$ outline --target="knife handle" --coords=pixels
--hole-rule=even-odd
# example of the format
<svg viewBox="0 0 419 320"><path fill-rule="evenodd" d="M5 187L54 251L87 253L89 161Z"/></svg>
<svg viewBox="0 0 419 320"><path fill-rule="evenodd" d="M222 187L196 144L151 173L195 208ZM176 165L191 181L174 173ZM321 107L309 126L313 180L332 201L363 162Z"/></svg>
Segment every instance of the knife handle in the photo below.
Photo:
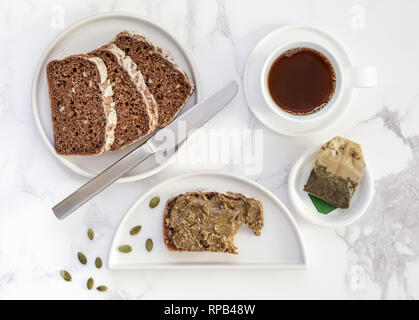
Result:
<svg viewBox="0 0 419 320"><path fill-rule="evenodd" d="M148 143L146 143L138 147L116 162L94 178L82 186L77 190L52 208L54 213L58 219L63 219L110 185L123 175L128 172L156 152Z"/></svg>

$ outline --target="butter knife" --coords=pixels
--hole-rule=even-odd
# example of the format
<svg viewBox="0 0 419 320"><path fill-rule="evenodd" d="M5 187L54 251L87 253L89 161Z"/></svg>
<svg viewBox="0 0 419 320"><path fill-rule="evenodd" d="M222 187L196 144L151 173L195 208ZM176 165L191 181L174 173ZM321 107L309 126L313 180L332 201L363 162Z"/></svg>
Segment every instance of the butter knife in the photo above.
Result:
<svg viewBox="0 0 419 320"><path fill-rule="evenodd" d="M187 134L181 136L177 127L186 125L186 132L200 128L228 104L235 96L238 90L238 85L236 81L232 81L223 88L194 106L184 113L179 116L166 127L155 131L155 134L144 143L129 153L99 174L52 208L53 211L57 218L63 219L69 215L84 204L132 169L148 158L157 153L172 150L178 146L187 138ZM162 141L158 134L160 130L171 130L175 139L169 139ZM171 146L168 140L173 141Z"/></svg>

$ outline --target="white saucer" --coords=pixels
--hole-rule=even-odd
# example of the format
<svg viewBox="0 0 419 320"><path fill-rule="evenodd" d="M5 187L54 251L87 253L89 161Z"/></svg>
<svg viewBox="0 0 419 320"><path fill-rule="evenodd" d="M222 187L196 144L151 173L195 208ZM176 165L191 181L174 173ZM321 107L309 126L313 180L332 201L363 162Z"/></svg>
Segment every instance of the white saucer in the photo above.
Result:
<svg viewBox="0 0 419 320"><path fill-rule="evenodd" d="M306 42L305 41L317 43L330 51L340 62L343 67L351 67L350 59L343 47L338 41L328 34L320 30L310 27L295 25L280 28L268 34L258 43L249 56L244 75L244 87L246 99L250 109L257 119L267 127L278 133L289 136L303 136L321 132L337 122L344 114L350 105L354 90L353 88L344 88L342 94L340 103L334 107L328 115L310 123L293 123L280 118L266 103L262 94L261 81L262 68L266 60L275 49L284 44L290 41L297 42Z"/></svg>
<svg viewBox="0 0 419 320"><path fill-rule="evenodd" d="M47 63L54 59L60 59L72 54L81 53L86 53L109 42L122 30L138 31L153 40L157 45L169 50L172 54L176 63L190 76L195 85L195 91L183 109L180 114L196 104L202 97L200 81L196 67L189 53L175 38L162 28L146 19L129 13L104 13L81 20L63 31L48 47L39 62L35 75L32 88L32 102L34 119L41 136L49 150L57 160L76 173L89 178L94 177L144 141L147 137L120 151L110 152L95 156L62 156L55 153L54 145L45 68ZM125 182L143 179L160 171L169 163L169 157L165 163L158 163L153 156L118 180L118 182Z"/></svg>
<svg viewBox="0 0 419 320"><path fill-rule="evenodd" d="M320 146L305 152L295 163L289 175L288 186L288 191L290 200L296 212L302 217L312 223L323 227L336 228L344 227L358 220L367 210L372 200L374 193L374 180L370 169L367 164L364 176L355 193L351 201L350 208L345 210L340 209L336 209L328 214L322 214L317 211L307 193L303 189L307 181L316 159L319 148Z"/></svg>
<svg viewBox="0 0 419 320"><path fill-rule="evenodd" d="M108 257L108 269L165 268L259 268L304 269L307 263L304 243L298 226L289 210L273 193L252 180L228 173L205 171L180 176L172 178L157 185L141 196L128 211L119 226L114 236ZM167 200L178 194L192 191L228 191L240 193L258 199L262 204L264 211L264 226L260 236L256 236L245 226L241 227L235 237L234 242L238 249L238 255L234 254L199 252L175 252L166 250L162 234L162 217ZM129 244L133 250L128 254L119 252L118 247L123 244ZM160 202L156 208L149 208L149 200L156 196L160 196ZM139 235L131 236L129 230L136 225L142 225ZM145 248L145 242L149 237L154 243L152 252L147 252Z"/></svg>

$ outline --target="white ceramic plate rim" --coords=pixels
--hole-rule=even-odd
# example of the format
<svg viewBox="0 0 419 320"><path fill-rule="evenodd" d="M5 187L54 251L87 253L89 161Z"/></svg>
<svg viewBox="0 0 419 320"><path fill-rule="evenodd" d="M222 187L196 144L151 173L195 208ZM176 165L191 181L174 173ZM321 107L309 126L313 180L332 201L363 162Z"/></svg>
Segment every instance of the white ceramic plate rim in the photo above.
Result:
<svg viewBox="0 0 419 320"><path fill-rule="evenodd" d="M292 206L299 215L307 221L321 227L332 228L341 228L349 225L355 222L365 214L372 200L374 193L374 186L372 173L368 165L366 166L363 180L368 181L369 188L367 190L366 200L362 204L359 210L354 213L348 213L345 219L339 222L333 221L327 221L316 219L316 215L301 208L299 204L301 200L300 199L297 192L294 188L298 173L302 165L307 158L318 152L319 147L314 147L303 153L295 163L290 172L288 182L288 191Z"/></svg>
<svg viewBox="0 0 419 320"><path fill-rule="evenodd" d="M249 78L248 74L253 58L261 45L270 37L274 34L280 31L285 31L293 29L298 29L302 28L316 32L322 35L326 38L335 43L336 47L341 50L342 56L345 60L343 64L347 63L348 65L352 65L350 57L348 53L340 42L328 33L320 29L298 24L284 26L270 32L259 41L253 49L248 58L245 66L245 70L243 79L244 87L244 93L248 106L254 116L264 125L271 130L277 133L288 136L305 136L322 133L338 122L346 112L351 104L353 97L354 88L343 88L343 91L346 91L350 93L346 101L347 102L341 101L338 103L343 104L341 113L332 119L325 125L310 131L299 132L283 129L282 126L274 126L269 123L267 123L261 115L254 111L255 106L252 106L247 87L248 78ZM265 107L271 109L267 104ZM258 83L260 83L258 78Z"/></svg>
<svg viewBox="0 0 419 320"><path fill-rule="evenodd" d="M94 175L84 170L63 157L57 154L52 143L48 138L41 122L38 111L37 102L37 89L41 71L46 62L46 59L50 52L57 44L59 42L70 34L76 29L97 20L106 18L121 17L126 17L136 19L149 24L157 30L173 40L181 49L186 57L190 65L194 80L195 90L198 102L202 99L202 92L201 83L197 67L188 49L184 47L178 39L149 19L138 15L124 12L109 12L98 14L84 18L73 24L60 33L48 46L45 50L36 68L32 84L32 111L36 126L42 138L48 149L53 155L58 160L65 166L74 172L82 176L93 179ZM166 161L155 168L151 170L138 174L122 177L116 181L117 183L122 182L130 182L143 179L153 175L164 169L170 162L170 157Z"/></svg>
<svg viewBox="0 0 419 320"><path fill-rule="evenodd" d="M238 268L251 269L306 269L308 264L307 259L306 250L299 226L287 207L269 190L251 179L233 173L206 171L197 171L199 172L189 173L171 178L160 183L141 196L129 209L120 223L113 237L108 256L108 268L112 270L135 269L175 269L194 268L198 269L207 268L219 268L234 269ZM301 252L302 264L225 264L221 263L213 264L179 263L170 265L168 264L153 264L127 267L117 266L116 259L116 252L114 249L117 245L116 240L123 227L129 219L141 202L147 199L165 184L169 184L178 180L187 179L193 177L206 175L226 177L238 180L246 184L249 184L263 192L277 204L283 211L285 215L295 232Z"/></svg>

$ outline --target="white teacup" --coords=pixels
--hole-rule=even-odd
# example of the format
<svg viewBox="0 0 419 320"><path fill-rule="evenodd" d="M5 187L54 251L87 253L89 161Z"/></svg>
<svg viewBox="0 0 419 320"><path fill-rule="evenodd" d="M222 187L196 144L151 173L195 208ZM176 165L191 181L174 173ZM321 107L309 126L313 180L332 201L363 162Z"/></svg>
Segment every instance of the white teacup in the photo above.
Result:
<svg viewBox="0 0 419 320"><path fill-rule="evenodd" d="M374 67L355 67L343 68L341 64L331 52L319 44L311 42L288 42L274 51L268 58L263 66L261 80L261 86L263 95L266 102L273 111L279 116L290 121L303 123L305 122L318 120L328 114L340 101L344 88L365 88L377 86L377 69ZM273 99L269 91L268 84L268 75L273 63L284 53L289 50L296 48L309 48L317 51L324 55L330 62L334 70L336 79L336 86L332 97L324 107L318 111L305 115L297 115L286 111L279 107Z"/></svg>

